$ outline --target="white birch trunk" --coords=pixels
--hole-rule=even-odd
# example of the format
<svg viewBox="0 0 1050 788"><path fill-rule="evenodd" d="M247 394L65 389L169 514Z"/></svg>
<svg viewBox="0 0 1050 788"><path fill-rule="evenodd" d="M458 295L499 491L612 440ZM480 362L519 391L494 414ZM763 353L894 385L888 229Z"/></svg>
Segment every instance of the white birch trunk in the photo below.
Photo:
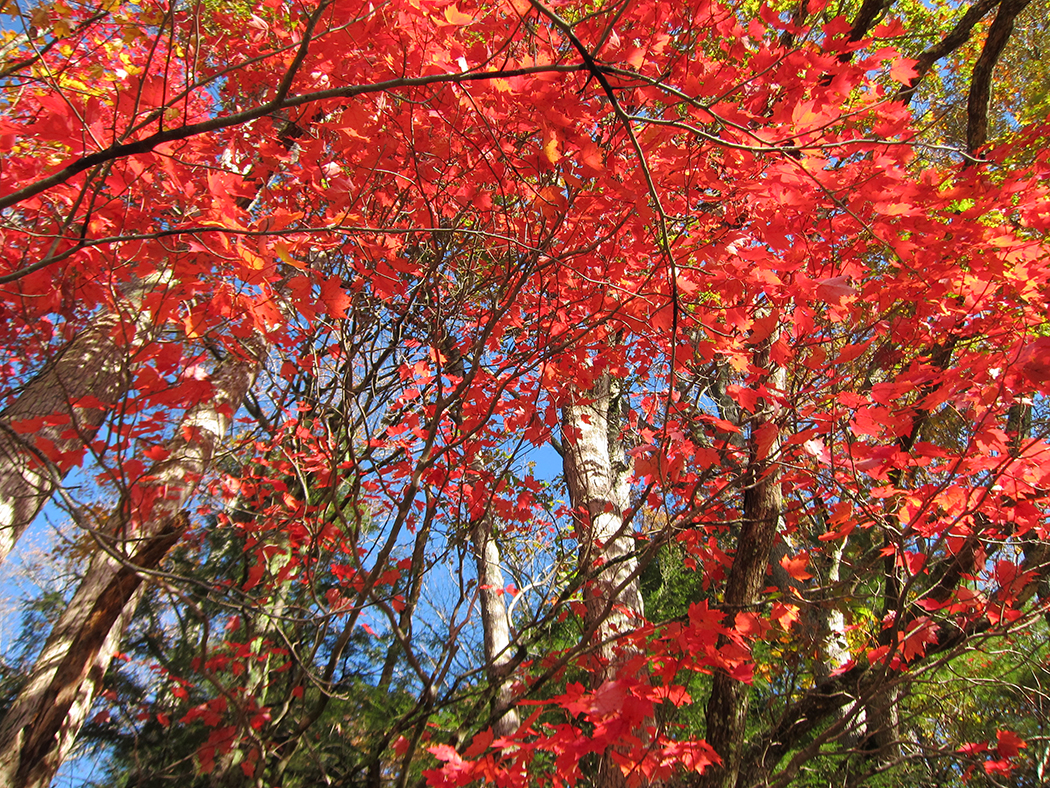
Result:
<svg viewBox="0 0 1050 788"><path fill-rule="evenodd" d="M126 364L126 348L130 345L135 329L114 313L101 318L70 342L25 388L14 402L0 414L0 564L9 555L17 541L54 492L53 475L40 458L49 442L60 456L75 453L92 439L110 411L126 392L131 380ZM42 424L23 436L10 426L40 418L62 420L63 424ZM73 464L59 460L54 467L63 476ZM88 397L96 400L90 406L76 404Z"/></svg>

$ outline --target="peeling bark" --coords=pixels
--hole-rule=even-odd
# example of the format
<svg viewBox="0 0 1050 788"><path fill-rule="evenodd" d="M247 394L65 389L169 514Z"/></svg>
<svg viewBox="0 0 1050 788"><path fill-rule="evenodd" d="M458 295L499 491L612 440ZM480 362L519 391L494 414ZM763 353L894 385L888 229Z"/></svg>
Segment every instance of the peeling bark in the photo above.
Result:
<svg viewBox="0 0 1050 788"><path fill-rule="evenodd" d="M599 377L591 391L586 394L577 394L572 402L563 407L564 454L563 463L572 506L578 514L581 569L593 577L585 589L588 630L593 632L598 654L604 667L599 673L599 683L615 676L625 657L617 643L618 637L631 631L644 616L642 596L637 577L633 535L625 516L629 508L629 468L619 440L618 386L606 372Z"/></svg>
<svg viewBox="0 0 1050 788"><path fill-rule="evenodd" d="M602 373L588 393L574 392L572 400L562 408L564 469L572 505L577 517L581 572L590 578L584 588L586 612L585 627L595 645L594 651L600 664L593 675L596 685L615 678L631 653L618 642L620 638L633 630L645 616L630 523L625 519L630 506L629 467L620 441L619 386L608 373ZM601 760L594 784L599 788L619 788L627 783L618 765L607 754Z"/></svg>
<svg viewBox="0 0 1050 788"><path fill-rule="evenodd" d="M170 445L171 457L156 465L142 491L145 510L131 511L124 507L111 517L110 526L98 538L108 549L96 554L72 602L59 619L32 671L28 681L0 724L0 784L9 788L46 788L70 751L93 702L113 654L138 601L143 578L140 570L154 569L185 528L189 518L182 511L211 462L217 444L231 424L233 413L245 396L259 368L263 353L262 342L256 338L249 343L249 356L224 360L211 378L213 389L210 399L188 411Z"/></svg>
<svg viewBox="0 0 1050 788"><path fill-rule="evenodd" d="M177 540L187 521L183 515L165 522L159 534L143 543L138 553L120 564L101 554L92 563L74 598L54 628L26 684L4 719L0 735L0 785L46 788L71 749L94 700L124 627L130 620L139 599L142 578L137 569L153 569Z"/></svg>

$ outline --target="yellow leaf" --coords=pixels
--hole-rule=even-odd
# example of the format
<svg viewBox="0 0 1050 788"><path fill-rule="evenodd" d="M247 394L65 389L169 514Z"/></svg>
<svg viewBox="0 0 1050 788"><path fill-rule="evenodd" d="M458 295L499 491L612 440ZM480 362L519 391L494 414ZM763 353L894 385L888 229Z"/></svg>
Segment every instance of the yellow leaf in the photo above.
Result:
<svg viewBox="0 0 1050 788"><path fill-rule="evenodd" d="M551 164L556 164L562 156L557 149L557 138L553 133L545 134L545 138L542 148L544 155Z"/></svg>
<svg viewBox="0 0 1050 788"><path fill-rule="evenodd" d="M305 269L305 264L293 257L288 248L283 242L277 241L274 246L274 250L280 260L289 265L301 270Z"/></svg>
<svg viewBox="0 0 1050 788"><path fill-rule="evenodd" d="M470 14L466 14L459 11L455 4L448 6L445 10L445 17L448 22L453 25L460 26L466 25L472 22L473 18Z"/></svg>
<svg viewBox="0 0 1050 788"><path fill-rule="evenodd" d="M237 246L235 250L250 270L262 270L265 265L265 261L255 253L241 246Z"/></svg>

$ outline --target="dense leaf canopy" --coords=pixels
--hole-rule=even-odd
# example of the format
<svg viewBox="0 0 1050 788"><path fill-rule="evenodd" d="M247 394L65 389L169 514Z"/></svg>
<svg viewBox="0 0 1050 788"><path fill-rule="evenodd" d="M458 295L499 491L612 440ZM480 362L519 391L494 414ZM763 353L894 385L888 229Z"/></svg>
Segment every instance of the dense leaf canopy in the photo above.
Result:
<svg viewBox="0 0 1050 788"><path fill-rule="evenodd" d="M3 654L0 784L46 787L65 762L81 782L125 786L619 786L1040 785L1050 761L1045 608L1050 601L1050 449L1045 397L1050 391L1050 218L1045 11L1039 0L861 4L627 0L314 0L7 3L0 42L0 559L21 557L20 536L50 521L59 535L45 597L27 601L22 645Z"/></svg>

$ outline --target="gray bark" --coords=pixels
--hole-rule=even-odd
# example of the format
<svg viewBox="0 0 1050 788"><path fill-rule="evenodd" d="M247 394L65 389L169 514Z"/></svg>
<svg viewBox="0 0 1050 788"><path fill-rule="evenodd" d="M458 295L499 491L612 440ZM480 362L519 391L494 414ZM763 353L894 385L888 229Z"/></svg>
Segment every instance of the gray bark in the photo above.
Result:
<svg viewBox="0 0 1050 788"><path fill-rule="evenodd" d="M141 308L144 296L156 286L168 281L168 272L159 272L138 282L128 295L127 308L101 315L58 352L0 414L0 565L7 558L18 540L54 493L56 483L76 464L73 459L95 436L110 413L126 395L132 382L130 363L133 348L141 343L151 327L151 316ZM37 419L46 420L27 434L21 435L11 426ZM48 453L59 458L53 463L48 461Z"/></svg>

